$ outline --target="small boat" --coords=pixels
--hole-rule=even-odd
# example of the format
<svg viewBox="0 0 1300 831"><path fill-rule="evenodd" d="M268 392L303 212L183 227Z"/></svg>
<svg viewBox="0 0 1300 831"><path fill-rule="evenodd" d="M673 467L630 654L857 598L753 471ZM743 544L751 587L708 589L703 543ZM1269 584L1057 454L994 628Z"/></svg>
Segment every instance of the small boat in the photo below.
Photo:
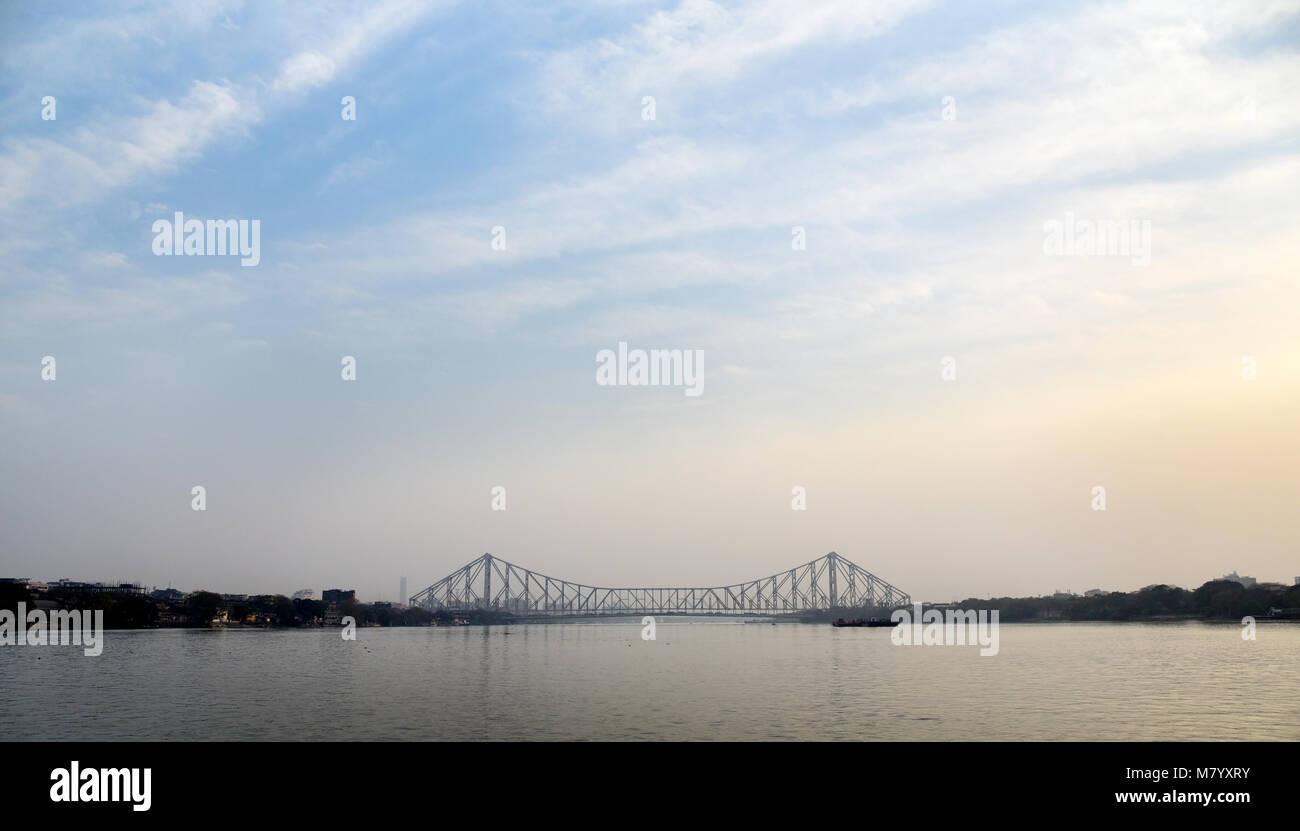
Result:
<svg viewBox="0 0 1300 831"><path fill-rule="evenodd" d="M832 626L839 627L883 627L895 625L891 620L872 618L864 619L857 619L846 621L843 617L832 622Z"/></svg>

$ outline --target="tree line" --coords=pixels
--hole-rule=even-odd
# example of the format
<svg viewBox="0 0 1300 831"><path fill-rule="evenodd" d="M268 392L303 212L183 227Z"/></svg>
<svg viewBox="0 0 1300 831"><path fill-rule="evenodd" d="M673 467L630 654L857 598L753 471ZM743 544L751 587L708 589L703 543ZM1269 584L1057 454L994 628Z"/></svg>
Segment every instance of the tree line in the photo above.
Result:
<svg viewBox="0 0 1300 831"><path fill-rule="evenodd" d="M960 608L973 610L998 609L1001 621L1020 621L1056 619L1078 621L1122 621L1173 618L1237 619L1247 616L1267 617L1271 610L1300 608L1300 585L1258 584L1248 587L1231 580L1212 580L1193 590L1166 585L1150 586L1134 592L1112 592L1080 597L1005 597L986 599L969 598L960 602Z"/></svg>

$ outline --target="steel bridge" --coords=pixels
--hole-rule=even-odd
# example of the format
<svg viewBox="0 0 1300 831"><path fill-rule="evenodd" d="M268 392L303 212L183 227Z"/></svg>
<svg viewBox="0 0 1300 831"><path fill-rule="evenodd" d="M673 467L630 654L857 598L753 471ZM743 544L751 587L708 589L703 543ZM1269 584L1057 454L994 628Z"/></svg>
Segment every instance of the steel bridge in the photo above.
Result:
<svg viewBox="0 0 1300 831"><path fill-rule="evenodd" d="M608 588L589 586L536 573L486 553L411 597L409 604L433 611L492 610L524 616L581 616L663 614L782 614L834 609L887 609L910 604L910 595L832 551L808 563L757 580L720 587L686 588Z"/></svg>

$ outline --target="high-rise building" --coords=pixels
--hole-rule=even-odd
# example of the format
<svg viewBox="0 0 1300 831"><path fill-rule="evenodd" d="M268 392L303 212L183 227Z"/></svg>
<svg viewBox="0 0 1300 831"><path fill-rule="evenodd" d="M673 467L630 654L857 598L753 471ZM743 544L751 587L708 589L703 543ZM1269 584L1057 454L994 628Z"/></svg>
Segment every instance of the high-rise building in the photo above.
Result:
<svg viewBox="0 0 1300 831"><path fill-rule="evenodd" d="M400 588L398 600L399 604L406 605L408 601L407 594L407 581L406 577L401 577L400 582Z"/></svg>

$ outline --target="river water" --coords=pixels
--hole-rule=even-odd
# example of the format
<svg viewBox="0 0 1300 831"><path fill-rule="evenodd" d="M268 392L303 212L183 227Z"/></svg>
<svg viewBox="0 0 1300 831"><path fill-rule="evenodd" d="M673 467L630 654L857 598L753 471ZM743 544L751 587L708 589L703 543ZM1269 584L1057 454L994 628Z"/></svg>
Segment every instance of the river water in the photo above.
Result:
<svg viewBox="0 0 1300 831"><path fill-rule="evenodd" d="M895 646L888 629L659 619L653 641L643 640L640 622L427 628L358 629L356 641L343 641L338 630L168 630L107 632L103 654L89 658L78 647L0 646L0 738L8 740L613 740L1299 740L1300 736L1300 625L1260 624L1254 641L1242 640L1240 626L1225 624L1002 624L998 655L985 657L973 646Z"/></svg>

